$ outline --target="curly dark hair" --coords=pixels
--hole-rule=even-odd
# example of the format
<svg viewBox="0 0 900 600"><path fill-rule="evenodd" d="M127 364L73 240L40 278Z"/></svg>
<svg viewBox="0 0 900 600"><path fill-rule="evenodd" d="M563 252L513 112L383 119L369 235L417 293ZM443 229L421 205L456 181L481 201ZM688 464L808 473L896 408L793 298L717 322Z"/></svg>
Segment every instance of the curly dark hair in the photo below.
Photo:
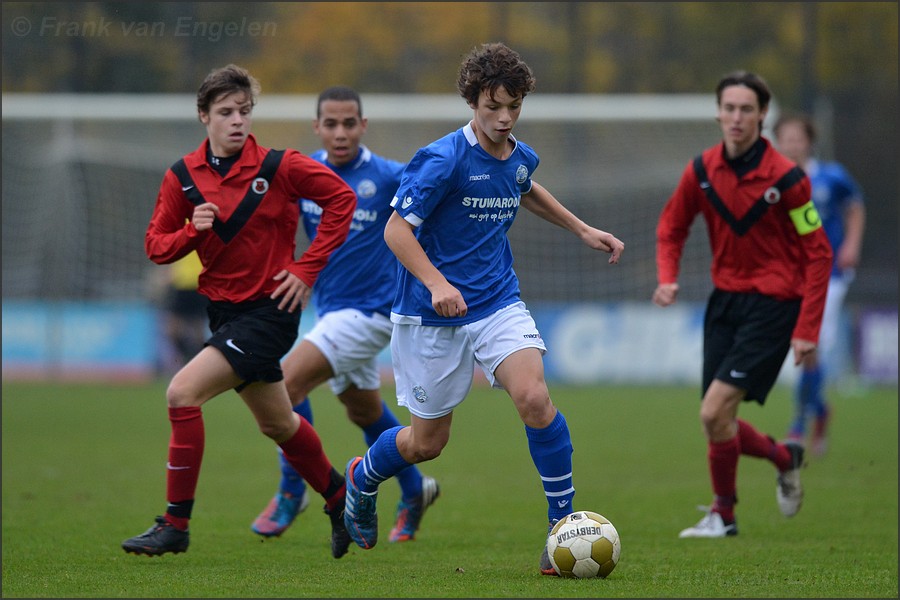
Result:
<svg viewBox="0 0 900 600"><path fill-rule="evenodd" d="M485 90L492 99L501 85L510 96L523 98L535 90L535 78L531 70L518 53L501 42L483 44L473 49L465 58L459 68L457 83L457 92L471 105L476 105L481 92Z"/></svg>

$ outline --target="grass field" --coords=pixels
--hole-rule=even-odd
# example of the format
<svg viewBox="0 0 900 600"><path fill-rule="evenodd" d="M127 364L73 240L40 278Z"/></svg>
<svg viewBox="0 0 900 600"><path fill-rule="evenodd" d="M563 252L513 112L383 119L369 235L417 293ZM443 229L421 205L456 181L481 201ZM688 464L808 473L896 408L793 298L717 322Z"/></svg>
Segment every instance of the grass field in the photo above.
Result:
<svg viewBox="0 0 900 600"><path fill-rule="evenodd" d="M427 514L416 541L400 545L383 540L369 552L355 547L339 561L329 555L329 525L318 498L282 538L263 541L249 530L250 523L275 490L278 478L275 445L257 432L249 412L232 392L214 400L204 407L207 442L188 553L152 558L124 554L120 541L145 530L165 507L165 462L169 429L164 402L164 385L2 383L2 597L530 597L898 597L898 396L896 388L871 389L852 396L834 395L835 415L830 453L810 460L803 477L806 493L803 509L793 520L780 516L775 501L775 473L769 463L744 457L738 469L738 537L718 540L679 540L677 533L703 516L694 507L710 502L705 446L697 417L697 389L642 387L554 388L552 394L571 426L575 449L576 508L597 511L615 523L623 541L618 568L606 580L565 580L539 576L536 562L545 537L546 507L517 416L505 394L477 387L455 415L452 439L441 457L421 467L440 481L443 494ZM330 456L340 471L349 457L365 451L361 433L349 424L337 402L323 387L313 395L315 422ZM740 415L768 433L781 436L790 416L790 390L776 387L765 408L745 403ZM391 525L399 488L389 481L381 489L378 507L384 539ZM405 408L397 414L406 423Z"/></svg>

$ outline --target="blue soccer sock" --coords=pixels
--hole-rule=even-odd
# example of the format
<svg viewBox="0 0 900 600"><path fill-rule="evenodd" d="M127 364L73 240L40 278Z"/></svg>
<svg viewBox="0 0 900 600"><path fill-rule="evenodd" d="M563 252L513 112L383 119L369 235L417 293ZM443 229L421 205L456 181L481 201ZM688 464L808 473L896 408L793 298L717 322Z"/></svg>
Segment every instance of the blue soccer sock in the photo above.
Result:
<svg viewBox="0 0 900 600"><path fill-rule="evenodd" d="M824 411L824 404L822 393L823 372L820 365L809 369L805 368L801 371L795 394L795 414L790 433L793 435L802 437L805 433L807 419L813 415L817 415Z"/></svg>
<svg viewBox="0 0 900 600"><path fill-rule="evenodd" d="M525 426L531 457L540 475L548 504L548 521L560 519L574 511L572 504L574 500L575 491L572 478L572 447L570 433L566 422L561 412L557 411L555 418L546 428L538 429Z"/></svg>
<svg viewBox="0 0 900 600"><path fill-rule="evenodd" d="M382 416L375 423L363 428L365 443L371 447L375 442L381 433L389 429L401 426L400 422L390 410L385 402L382 400L383 410ZM403 499L409 500L417 496L421 493L422 485L422 478L421 473L417 467L413 465L397 473L396 478L400 486Z"/></svg>
<svg viewBox="0 0 900 600"><path fill-rule="evenodd" d="M362 492L371 493L377 490L378 485L411 465L402 457L396 444L396 435L404 426L397 426L384 431L372 445L363 458L357 465L353 474L353 480Z"/></svg>
<svg viewBox="0 0 900 600"><path fill-rule="evenodd" d="M280 465L282 475L279 490L283 493L296 497L301 497L307 486L306 482L303 479L296 471L286 458L280 448L278 448L279 453Z"/></svg>
<svg viewBox="0 0 900 600"><path fill-rule="evenodd" d="M312 410L311 403L308 397L305 397L299 404L293 407L293 411L299 415L303 417L311 424L313 424L313 414Z"/></svg>
<svg viewBox="0 0 900 600"><path fill-rule="evenodd" d="M811 386L815 389L815 393L811 396L807 411L807 415L810 417L822 418L827 414L828 410L825 398L825 388L827 377L826 371L822 364L820 363L815 367Z"/></svg>
<svg viewBox="0 0 900 600"><path fill-rule="evenodd" d="M305 491L307 486L306 483L287 460L279 447L279 454L282 477L280 485L280 491L295 497L300 497ZM313 419L311 404L308 397L299 404L293 408L293 411L303 417L311 424Z"/></svg>
<svg viewBox="0 0 900 600"><path fill-rule="evenodd" d="M806 383L804 379L805 370L801 370L801 373L798 378L795 387L793 398L794 413L789 426L788 433L789 437L801 438L804 436L806 427L805 408Z"/></svg>

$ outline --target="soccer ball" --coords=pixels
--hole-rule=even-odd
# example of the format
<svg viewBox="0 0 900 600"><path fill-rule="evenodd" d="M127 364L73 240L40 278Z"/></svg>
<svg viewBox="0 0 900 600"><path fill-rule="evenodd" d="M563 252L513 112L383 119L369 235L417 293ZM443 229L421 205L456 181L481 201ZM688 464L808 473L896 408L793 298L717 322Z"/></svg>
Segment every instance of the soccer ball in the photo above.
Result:
<svg viewBox="0 0 900 600"><path fill-rule="evenodd" d="M618 532L611 522L600 514L589 511L577 511L558 521L552 529L547 540L547 549L551 564L559 576L579 578L607 577L616 566L620 558L621 544Z"/></svg>

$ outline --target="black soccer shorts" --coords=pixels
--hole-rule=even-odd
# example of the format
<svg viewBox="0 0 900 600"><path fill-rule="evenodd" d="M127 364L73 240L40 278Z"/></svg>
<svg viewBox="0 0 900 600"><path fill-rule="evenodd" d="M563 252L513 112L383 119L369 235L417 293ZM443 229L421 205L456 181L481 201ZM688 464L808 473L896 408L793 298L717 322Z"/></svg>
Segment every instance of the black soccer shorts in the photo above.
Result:
<svg viewBox="0 0 900 600"><path fill-rule="evenodd" d="M763 294L726 292L718 289L713 291L708 302L704 320L703 395L715 378L747 391L745 401L754 400L763 405L780 372L790 348L791 337L799 315L801 303L800 299L784 301Z"/></svg>
<svg viewBox="0 0 900 600"><path fill-rule="evenodd" d="M220 350L239 377L245 381L234 389L238 392L251 383L258 381L273 383L284 379L280 361L292 348L298 336L301 314L299 309L292 313L278 308L279 299L265 299L239 303L211 302L208 308L212 335L207 344Z"/></svg>

